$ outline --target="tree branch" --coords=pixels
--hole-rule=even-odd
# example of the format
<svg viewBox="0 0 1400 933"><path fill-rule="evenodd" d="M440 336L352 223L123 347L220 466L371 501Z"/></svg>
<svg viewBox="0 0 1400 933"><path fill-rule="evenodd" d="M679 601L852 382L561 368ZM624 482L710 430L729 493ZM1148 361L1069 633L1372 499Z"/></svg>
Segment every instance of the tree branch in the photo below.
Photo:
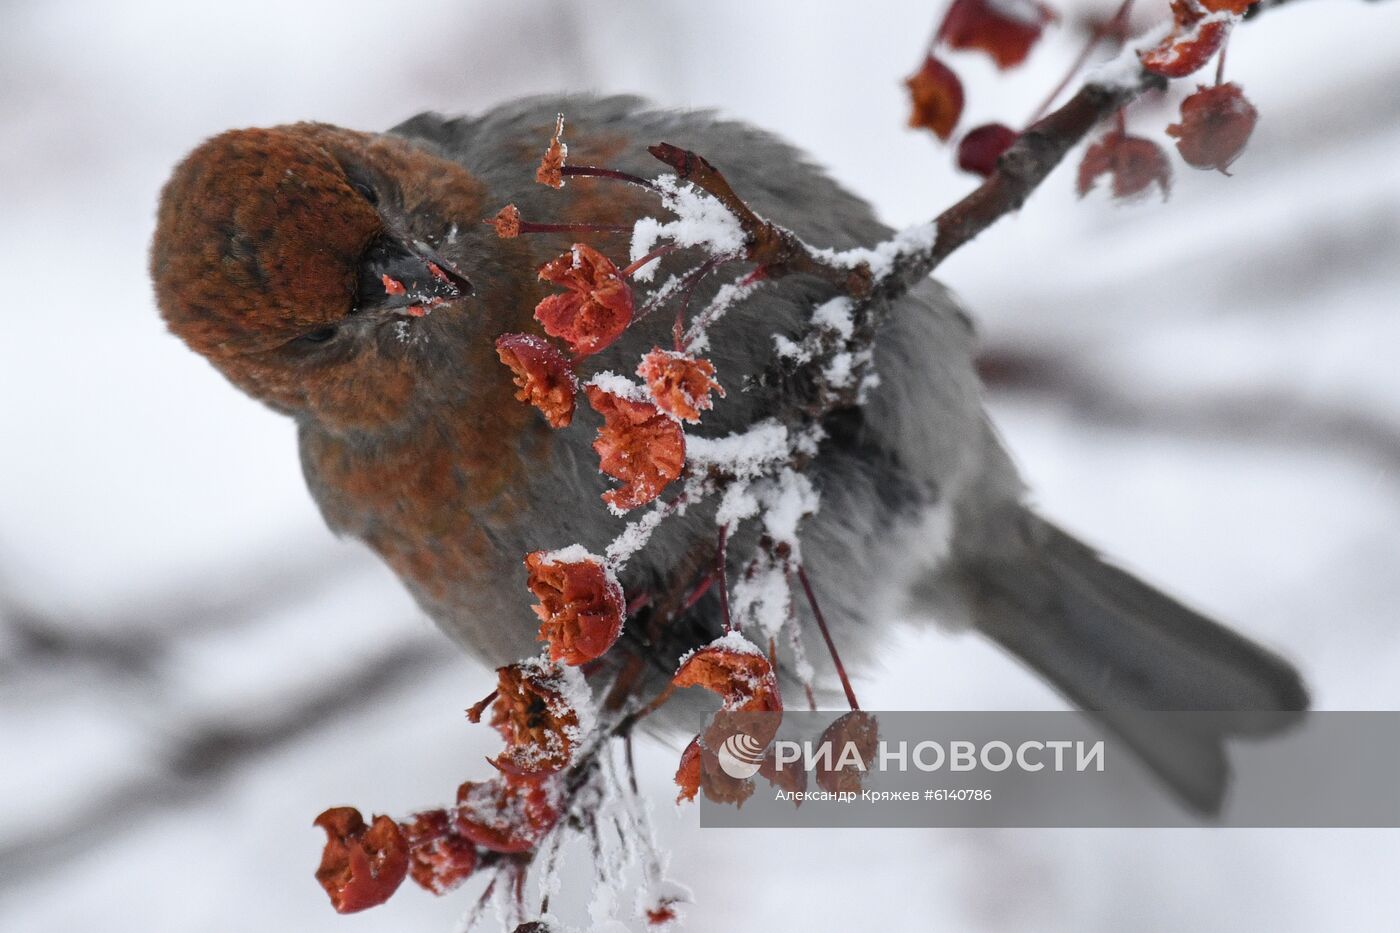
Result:
<svg viewBox="0 0 1400 933"><path fill-rule="evenodd" d="M842 266L820 258L792 232L761 217L735 192L721 172L700 155L668 143L663 142L648 148L649 153L675 170L680 179L688 181L714 197L737 218L746 236L747 246L745 258L758 264L770 278L792 274L808 274L823 279L853 295L869 294L872 274L867 263Z"/></svg>

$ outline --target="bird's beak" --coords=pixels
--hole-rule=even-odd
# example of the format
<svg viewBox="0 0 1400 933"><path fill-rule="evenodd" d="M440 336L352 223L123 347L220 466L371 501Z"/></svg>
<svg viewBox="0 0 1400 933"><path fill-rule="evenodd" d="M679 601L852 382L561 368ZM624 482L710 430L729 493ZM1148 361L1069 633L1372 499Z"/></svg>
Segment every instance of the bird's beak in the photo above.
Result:
<svg viewBox="0 0 1400 933"><path fill-rule="evenodd" d="M373 241L362 258L358 275L356 309L360 313L391 313L422 316L439 306L472 293L472 285L453 265L421 241L413 241L385 232Z"/></svg>

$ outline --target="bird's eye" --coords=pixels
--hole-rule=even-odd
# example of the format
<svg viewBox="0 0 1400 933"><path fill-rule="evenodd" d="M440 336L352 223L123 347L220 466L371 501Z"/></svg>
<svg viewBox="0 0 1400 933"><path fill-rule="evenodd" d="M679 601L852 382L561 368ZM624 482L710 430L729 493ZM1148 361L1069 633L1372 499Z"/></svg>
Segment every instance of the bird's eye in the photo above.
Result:
<svg viewBox="0 0 1400 933"><path fill-rule="evenodd" d="M353 187L370 205L377 205L379 199L378 194L373 187L366 183L361 181L355 181L351 183Z"/></svg>
<svg viewBox="0 0 1400 933"><path fill-rule="evenodd" d="M332 339L337 332L335 327L329 326L312 331L299 337L297 341L307 344L322 344Z"/></svg>

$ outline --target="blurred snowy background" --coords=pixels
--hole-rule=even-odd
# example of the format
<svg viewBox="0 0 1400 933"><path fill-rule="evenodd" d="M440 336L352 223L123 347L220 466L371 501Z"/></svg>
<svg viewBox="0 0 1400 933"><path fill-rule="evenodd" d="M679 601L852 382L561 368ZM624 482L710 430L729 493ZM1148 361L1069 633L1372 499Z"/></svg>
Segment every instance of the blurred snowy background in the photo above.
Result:
<svg viewBox="0 0 1400 933"><path fill-rule="evenodd" d="M906 130L902 77L917 64L942 0L896 3L397 2L86 3L10 0L0 5L0 280L8 281L0 365L0 929L20 931L152 930L447 931L475 898L476 884L438 901L408 885L387 907L337 918L311 876L323 838L309 821L332 803L398 813L440 801L479 764L489 738L461 717L489 681L422 619L388 573L356 547L331 540L302 487L289 423L244 398L164 332L153 308L144 265L157 191L171 165L200 139L226 128L311 118L378 130L425 108L468 113L517 95L561 89L644 92L666 106L714 106L788 135L897 225L930 216L973 185L926 136ZM1117 207L1097 194L1078 204L1063 168L1023 211L953 258L942 273L977 316L996 376L990 403L1045 512L1149 577L1299 661L1323 709L1400 707L1400 222L1400 4L1316 0L1273 13L1241 30L1230 50L1230 76L1243 84L1263 118L1232 179L1178 167L1173 199ZM639 762L676 875L695 890L689 930L1394 930L1400 922L1400 835L1393 831L699 831L695 811L670 808L675 750L645 745ZM1042 709L1061 701L980 639L910 631L858 685L870 708ZM1069 27L1052 33L1025 68L998 79L980 56L954 57L971 93L965 124L1025 118L1080 42ZM1154 131L1175 113L1171 103L1135 115L1134 126Z"/></svg>

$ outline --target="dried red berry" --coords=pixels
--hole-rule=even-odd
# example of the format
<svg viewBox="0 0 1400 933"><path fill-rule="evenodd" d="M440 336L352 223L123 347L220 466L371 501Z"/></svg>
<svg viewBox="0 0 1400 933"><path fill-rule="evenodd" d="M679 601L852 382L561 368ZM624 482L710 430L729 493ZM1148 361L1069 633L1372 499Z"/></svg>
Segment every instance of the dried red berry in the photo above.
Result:
<svg viewBox="0 0 1400 933"><path fill-rule="evenodd" d="M557 189L564 186L562 171L567 155L567 146L561 142L565 119L561 113L557 118L555 131L535 175L537 182Z"/></svg>
<svg viewBox="0 0 1400 933"><path fill-rule="evenodd" d="M1139 54L1143 68L1169 78L1176 78L1188 75L1204 66L1223 44L1236 18L1230 14L1208 12L1194 0L1173 0L1174 27L1172 32L1157 47Z"/></svg>
<svg viewBox="0 0 1400 933"><path fill-rule="evenodd" d="M680 790L675 802L692 801L700 788L702 775L701 748L698 736L690 742L682 753L674 780Z"/></svg>
<svg viewBox="0 0 1400 933"><path fill-rule="evenodd" d="M714 750L702 747L701 788L706 799L714 803L740 805L753 794L756 788L755 783L751 778L740 778L732 776L723 769Z"/></svg>
<svg viewBox="0 0 1400 933"><path fill-rule="evenodd" d="M602 495L604 500L615 509L625 511L654 500L666 486L680 475L685 461L685 439L679 423L666 415L654 404L610 392L593 383L585 387L590 403L604 418L604 424L592 446L600 458L600 468L605 474L622 481L623 485Z"/></svg>
<svg viewBox="0 0 1400 933"><path fill-rule="evenodd" d="M726 711L767 712L781 711L783 707L771 661L760 651L735 635L728 635L686 656L672 680L674 687L699 686L722 697Z"/></svg>
<svg viewBox="0 0 1400 933"><path fill-rule="evenodd" d="M498 358L513 371L513 380L518 388L516 398L537 408L552 427L561 428L570 424L575 410L577 385L570 363L555 347L544 340L528 334L511 333L497 338L496 347Z"/></svg>
<svg viewBox="0 0 1400 933"><path fill-rule="evenodd" d="M351 913L381 904L389 898L404 880L408 870L407 845L398 825L387 816L375 816L371 825L366 825L359 811L351 806L326 809L313 823L326 831L327 839L316 877L329 896L333 907L338 913Z"/></svg>
<svg viewBox="0 0 1400 933"><path fill-rule="evenodd" d="M878 745L878 723L873 715L860 711L853 711L840 717L824 730L818 744L829 745L832 751L829 766L824 762L818 771L816 779L819 786L831 793L860 792L862 780L875 758Z"/></svg>
<svg viewBox="0 0 1400 933"><path fill-rule="evenodd" d="M400 826L408 847L410 876L421 887L437 895L442 895L458 886L474 872L477 860L477 848L471 841L458 834L447 811L438 809L416 814Z"/></svg>
<svg viewBox="0 0 1400 933"><path fill-rule="evenodd" d="M528 586L540 602L532 608L541 620L539 640L548 642L551 660L578 665L602 656L617 640L623 624L624 602L622 587L600 558L579 548L558 552L535 551L524 559L529 574Z"/></svg>
<svg viewBox="0 0 1400 933"><path fill-rule="evenodd" d="M1058 18L1050 7L1033 0L953 0L938 31L937 39L954 49L979 49L991 55L999 69L1007 69L1023 62L1047 25Z"/></svg>
<svg viewBox="0 0 1400 933"><path fill-rule="evenodd" d="M491 723L504 737L507 747L492 763L504 773L518 777L539 776L557 771L569 763L579 728L579 714L568 699L563 669L534 659L499 668L497 694L494 704Z"/></svg>
<svg viewBox="0 0 1400 933"><path fill-rule="evenodd" d="M508 204L498 212L490 222L493 226L499 238L514 238L519 236L521 231L521 214L514 204Z"/></svg>
<svg viewBox="0 0 1400 933"><path fill-rule="evenodd" d="M562 813L558 803L558 789L549 781L513 781L499 777L485 782L466 782L459 787L457 806L453 812L453 826L459 834L480 847L494 852L515 853L530 851L557 822Z"/></svg>
<svg viewBox="0 0 1400 933"><path fill-rule="evenodd" d="M575 244L570 250L546 264L539 271L539 278L566 287L566 292L547 296L536 305L535 316L549 335L564 339L581 357L595 353L609 345L620 336L631 322L634 304L631 290L615 265L598 251L584 244Z"/></svg>
<svg viewBox="0 0 1400 933"><path fill-rule="evenodd" d="M905 82L910 94L912 108L909 123L910 127L928 129L941 139L947 141L960 118L964 104L964 92L960 81L954 72L939 60L930 55L925 60L920 69Z"/></svg>
<svg viewBox="0 0 1400 933"><path fill-rule="evenodd" d="M649 908L644 912L649 926L664 928L679 919L677 911L669 904L662 904L658 906Z"/></svg>
<svg viewBox="0 0 1400 933"><path fill-rule="evenodd" d="M1245 97L1238 84L1228 83L1212 87L1202 87L1181 103L1181 122L1168 125L1166 132L1177 139L1177 149L1186 162L1196 168L1220 170L1223 174L1245 147L1257 121L1258 112Z"/></svg>
<svg viewBox="0 0 1400 933"><path fill-rule="evenodd" d="M999 158L1019 138L1019 133L1000 123L993 123L977 127L969 131L959 143L957 161L960 169L984 177L990 176L996 169Z"/></svg>
<svg viewBox="0 0 1400 933"><path fill-rule="evenodd" d="M1087 149L1079 168L1078 191L1081 197L1091 190L1099 177L1106 174L1111 176L1113 197L1127 198L1145 191L1154 182L1160 186L1164 199L1169 194L1171 178L1170 166L1165 152L1155 143L1144 138L1131 136L1115 129L1107 133Z"/></svg>
<svg viewBox="0 0 1400 933"><path fill-rule="evenodd" d="M686 354L655 348L643 358L637 373L647 384L653 398L661 409L676 417L691 423L699 422L701 412L712 408L711 391L717 391L723 397L724 391L714 379L715 368L709 360L693 357Z"/></svg>
<svg viewBox="0 0 1400 933"><path fill-rule="evenodd" d="M1258 0L1199 0L1201 6L1211 12L1226 12L1241 16Z"/></svg>
<svg viewBox="0 0 1400 933"><path fill-rule="evenodd" d="M807 771L793 762L786 762L782 768L778 766L774 749L770 748L760 767L759 773L773 786L791 793L807 790ZM800 806L800 800L795 798L794 803Z"/></svg>

